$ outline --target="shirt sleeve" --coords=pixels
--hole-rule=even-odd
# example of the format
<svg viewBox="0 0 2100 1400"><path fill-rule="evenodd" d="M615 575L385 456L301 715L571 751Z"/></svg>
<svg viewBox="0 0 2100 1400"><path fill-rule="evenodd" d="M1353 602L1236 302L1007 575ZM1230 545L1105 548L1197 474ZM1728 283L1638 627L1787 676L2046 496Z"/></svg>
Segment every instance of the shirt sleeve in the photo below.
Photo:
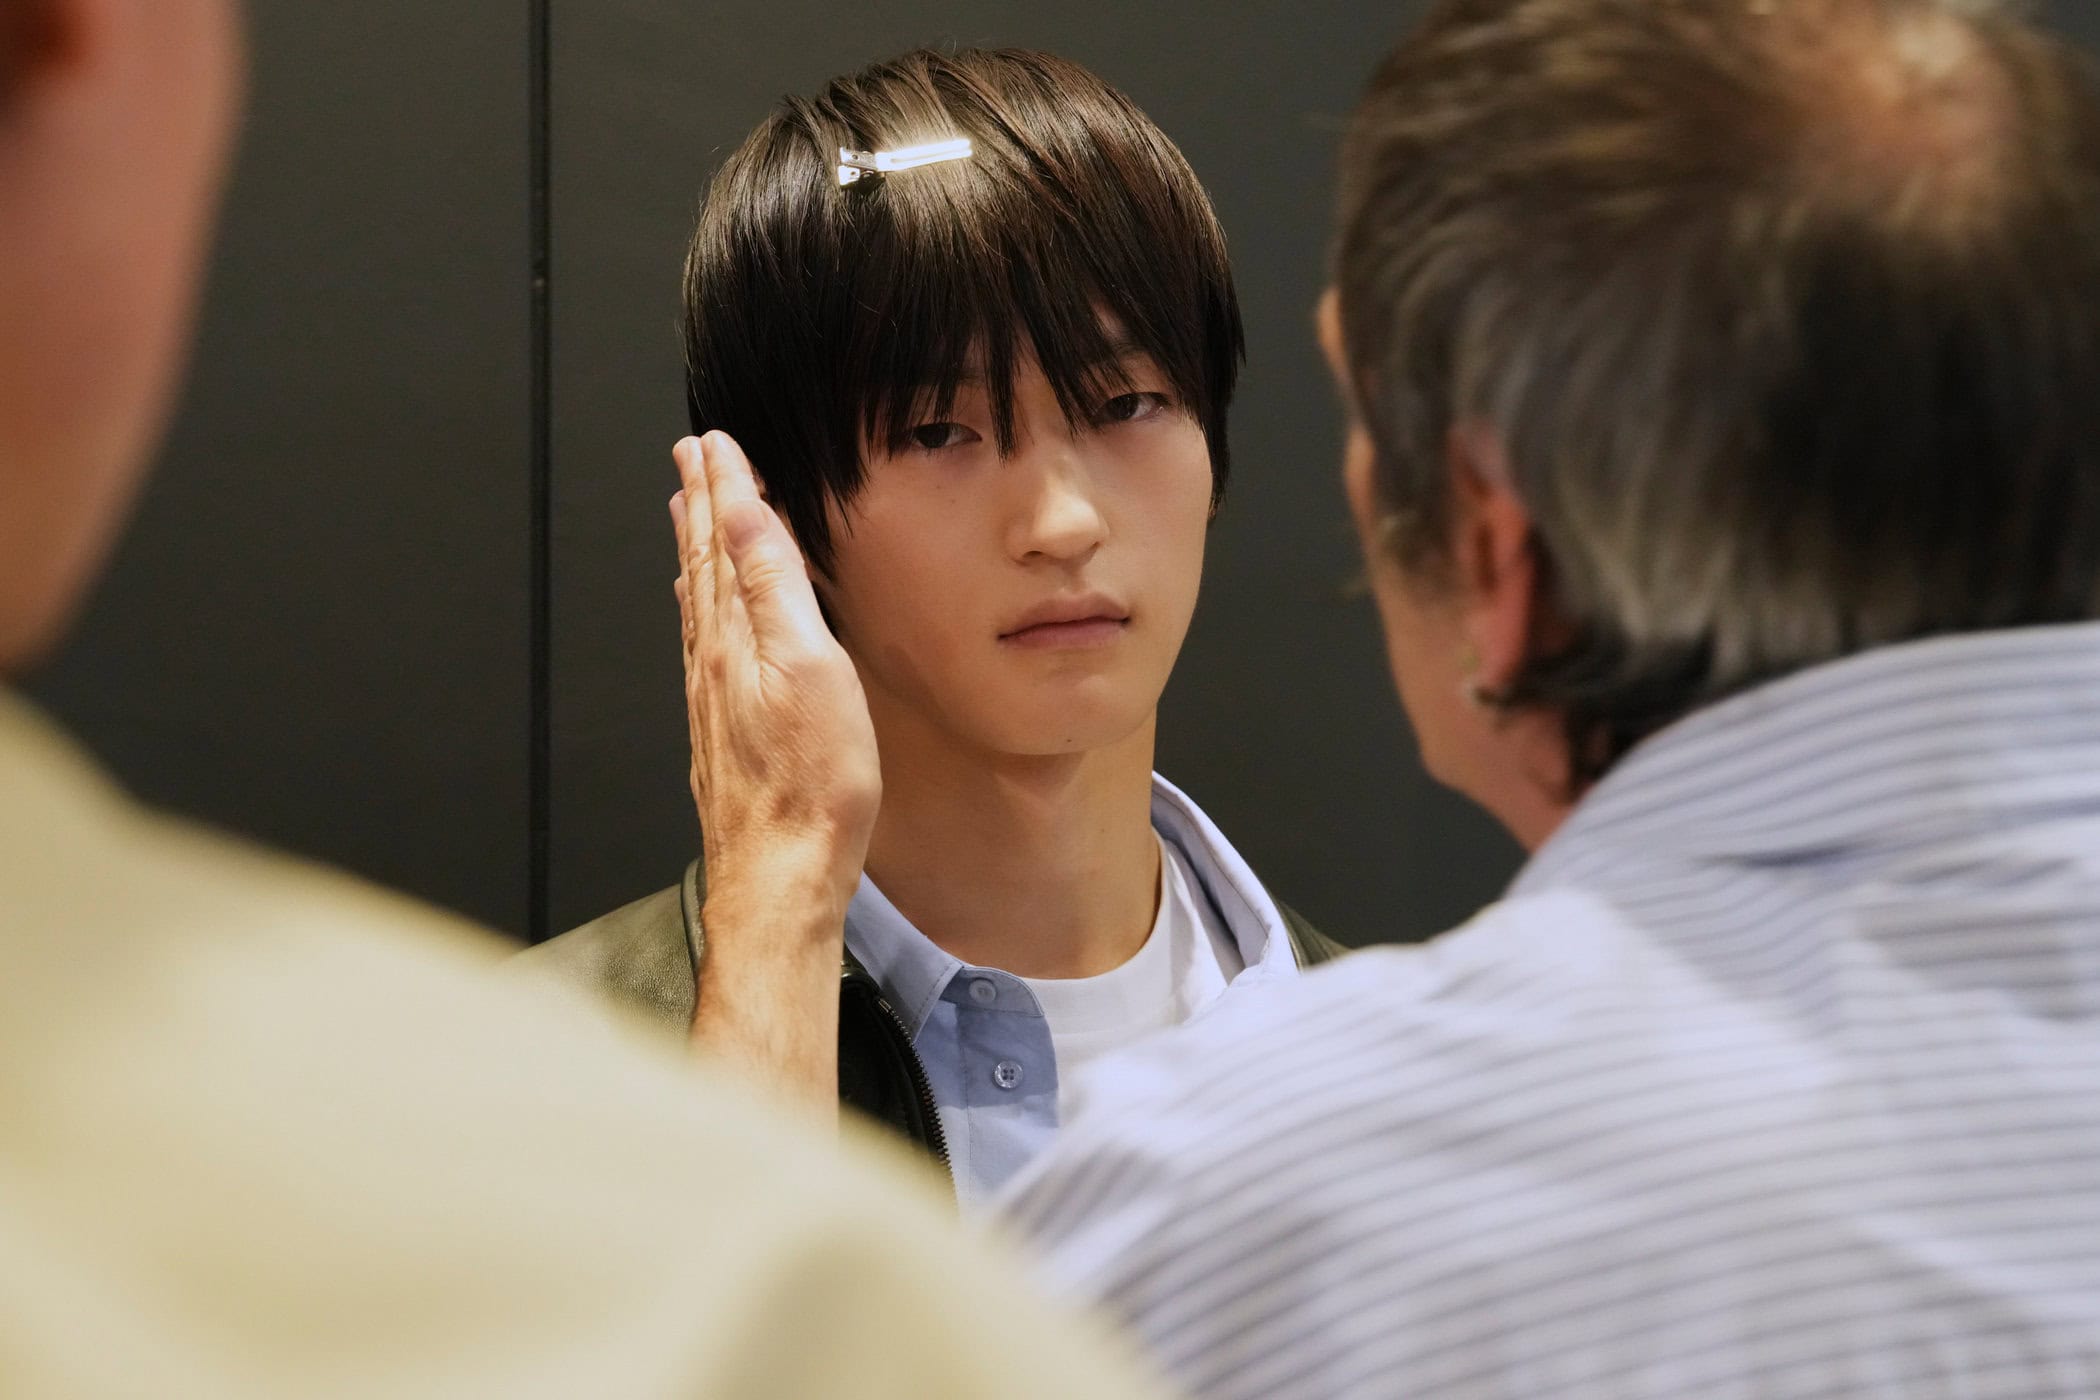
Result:
<svg viewBox="0 0 2100 1400"><path fill-rule="evenodd" d="M1128 1342L1083 1310L1050 1304L1032 1287L1003 1239L960 1239L952 1223L930 1213L921 1221L889 1215L881 1223L839 1221L806 1237L802 1247L749 1298L751 1325L722 1331L735 1345L717 1352L689 1392L696 1396L732 1396L763 1400L818 1396L876 1400L920 1400L924 1397L995 1397L1005 1400L1059 1400L1097 1396L1112 1400L1158 1400L1168 1393Z"/></svg>
<svg viewBox="0 0 2100 1400"><path fill-rule="evenodd" d="M1336 1335L1363 1320L1341 1301L1362 1292L1346 1274L1354 1217L1307 1175L1303 1129L1352 1112L1360 1098L1385 1092L1332 1069L1348 1053L1322 1035L1388 1019L1391 998L1412 989L1424 978L1418 957L1386 958L1327 968L1143 1044L1101 1065L1086 1083L1089 1098L1056 1142L1014 1182L998 1206L1005 1222L1028 1242L1039 1278L1054 1294L1102 1313L1133 1336L1174 1384L1207 1400L1323 1393L1313 1382L1341 1354Z"/></svg>
<svg viewBox="0 0 2100 1400"><path fill-rule="evenodd" d="M1132 1335L1169 1377L1194 1393L1210 1395L1219 1374L1231 1372L1236 1349L1230 1312L1210 1306L1235 1287L1232 1277L1216 1275L1192 1289L1183 1264L1216 1250L1220 1236L1246 1210L1267 1223L1276 1220L1275 1204L1261 1200L1265 1181L1243 1178L1211 1150L1218 1117L1187 1098L1194 1081L1174 1047L1186 1048L1189 1035L1168 1036L1109 1061L1088 1081L1089 1099L1074 1123L1012 1186L999 1203L1003 1222L1027 1241L1037 1277L1054 1296L1099 1312Z"/></svg>

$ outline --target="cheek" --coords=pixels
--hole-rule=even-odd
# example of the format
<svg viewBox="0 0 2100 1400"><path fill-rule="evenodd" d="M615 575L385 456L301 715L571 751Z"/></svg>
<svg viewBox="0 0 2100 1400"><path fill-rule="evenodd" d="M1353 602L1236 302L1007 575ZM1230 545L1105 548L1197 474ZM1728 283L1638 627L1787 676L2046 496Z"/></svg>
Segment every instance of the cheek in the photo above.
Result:
<svg viewBox="0 0 2100 1400"><path fill-rule="evenodd" d="M872 646L899 639L927 616L926 599L940 590L936 576L942 555L937 548L918 549L899 547L899 542L882 533L862 527L849 540L835 536L833 565L825 592L826 603L845 641Z"/></svg>
<svg viewBox="0 0 2100 1400"><path fill-rule="evenodd" d="M1157 574L1171 572L1194 593L1212 514L1213 475L1207 441L1192 423L1162 433L1163 440L1119 467L1119 477L1131 484L1126 513L1144 559Z"/></svg>
<svg viewBox="0 0 2100 1400"><path fill-rule="evenodd" d="M1389 658L1395 684L1411 716L1418 714L1430 719L1441 711L1440 699L1450 690L1442 661L1444 650L1419 610L1405 602L1389 601L1381 608Z"/></svg>
<svg viewBox="0 0 2100 1400"><path fill-rule="evenodd" d="M1477 715L1461 693L1465 677L1461 673L1462 642L1448 607L1416 598L1398 569L1387 561L1372 568L1373 587L1377 592L1392 679L1413 730L1425 769L1446 785L1456 785L1462 775L1460 758Z"/></svg>
<svg viewBox="0 0 2100 1400"><path fill-rule="evenodd" d="M966 601L982 594L982 580L970 577L981 553L968 503L907 497L902 491L882 489L878 477L856 505L850 531L834 512L832 524L833 562L825 590L825 600L844 645L864 662L877 663L885 670L939 667L948 653L961 645L959 635L968 625Z"/></svg>

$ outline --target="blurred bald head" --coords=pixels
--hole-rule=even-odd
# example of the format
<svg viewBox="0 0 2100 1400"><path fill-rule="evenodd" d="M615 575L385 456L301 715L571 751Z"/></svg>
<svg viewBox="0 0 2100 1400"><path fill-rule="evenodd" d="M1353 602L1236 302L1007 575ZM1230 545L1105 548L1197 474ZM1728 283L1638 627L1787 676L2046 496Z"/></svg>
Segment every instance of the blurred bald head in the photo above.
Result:
<svg viewBox="0 0 2100 1400"><path fill-rule="evenodd" d="M18 672L51 645L98 568L161 432L179 377L238 99L239 46L233 0L0 0L0 389L0 678Z"/></svg>

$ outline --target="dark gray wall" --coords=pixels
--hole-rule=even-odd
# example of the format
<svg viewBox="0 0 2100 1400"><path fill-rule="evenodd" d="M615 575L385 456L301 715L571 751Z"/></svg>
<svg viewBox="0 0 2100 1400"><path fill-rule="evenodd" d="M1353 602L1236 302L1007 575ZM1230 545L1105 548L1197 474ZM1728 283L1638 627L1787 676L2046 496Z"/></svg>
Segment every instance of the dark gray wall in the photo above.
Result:
<svg viewBox="0 0 2100 1400"><path fill-rule="evenodd" d="M1203 604L1162 716L1161 769L1201 800L1270 882L1324 927L1351 942L1424 935L1458 920L1495 892L1514 864L1514 850L1482 817L1423 778L1386 679L1369 605L1341 597L1355 563L1338 481L1339 417L1309 329L1321 276L1335 134L1369 66L1417 8L1323 0L1289 6L1222 7L1205 3L1006 5L964 0L842 7L833 0L749 0L698 7L685 0L554 0L555 263L552 926L561 928L667 883L691 856L697 838L688 798L665 499L674 484L667 449L684 427L674 328L679 263L699 192L718 161L785 91L811 91L833 74L918 43L1014 44L1049 48L1089 65L1129 93L1178 141L1211 191L1231 240L1247 317L1251 355L1234 421L1236 478L1213 542Z"/></svg>
<svg viewBox="0 0 2100 1400"><path fill-rule="evenodd" d="M669 444L683 428L674 326L677 266L697 195L717 161L778 95L917 42L1018 43L1064 51L1124 86L1179 141L1212 190L1236 252L1252 350L1236 419L1236 485L1215 536L1204 604L1165 708L1160 765L1202 800L1284 895L1348 941L1420 936L1452 923L1498 889L1516 854L1482 817L1424 780L1385 678L1369 608L1340 597L1354 564L1336 477L1339 420L1311 343L1336 129L1370 63L1421 7L1319 0L1288 6L1073 0L1058 7L963 0L844 5L836 0L549 0L553 106L545 123L533 108L532 0L369 0L357 6L263 0L253 6L254 110L228 211L191 392L156 482L79 634L32 690L147 797L401 886L514 932L562 927L668 882L693 850L664 521ZM552 341L533 334L533 151L536 133L551 139ZM2100 4L2057 0L2043 11L2086 43L2100 43ZM534 524L549 520L546 625L534 614ZM551 403L534 403L535 345L551 350ZM543 868L532 862L534 811L550 816ZM532 647L536 627L552 670L536 686ZM551 454L543 499L535 445Z"/></svg>
<svg viewBox="0 0 2100 1400"><path fill-rule="evenodd" d="M526 793L529 378L527 9L468 0L366 0L349 5L268 1L252 6L253 105L221 238L191 389L158 474L83 627L32 690L146 797L337 863L513 930L526 927Z"/></svg>
<svg viewBox="0 0 2100 1400"><path fill-rule="evenodd" d="M2100 48L2100 5L2090 0L2046 0L2039 10L2046 22L2090 48Z"/></svg>

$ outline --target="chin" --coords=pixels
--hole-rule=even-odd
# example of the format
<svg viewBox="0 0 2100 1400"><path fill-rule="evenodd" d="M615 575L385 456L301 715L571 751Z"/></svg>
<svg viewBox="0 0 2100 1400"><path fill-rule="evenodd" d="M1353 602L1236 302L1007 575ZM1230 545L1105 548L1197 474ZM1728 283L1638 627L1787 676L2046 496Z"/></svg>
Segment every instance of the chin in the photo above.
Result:
<svg viewBox="0 0 2100 1400"><path fill-rule="evenodd" d="M1429 777L1438 784L1479 805L1485 805L1478 794L1479 784L1463 765L1457 764L1425 747L1421 752L1422 766Z"/></svg>
<svg viewBox="0 0 2100 1400"><path fill-rule="evenodd" d="M987 747L1003 754L1030 757L1049 757L1076 754L1107 748L1128 740L1146 726L1156 710L1156 700L1142 706L1131 701L1090 703L1084 698L1067 696L1051 701L1017 705L988 720L979 730Z"/></svg>

